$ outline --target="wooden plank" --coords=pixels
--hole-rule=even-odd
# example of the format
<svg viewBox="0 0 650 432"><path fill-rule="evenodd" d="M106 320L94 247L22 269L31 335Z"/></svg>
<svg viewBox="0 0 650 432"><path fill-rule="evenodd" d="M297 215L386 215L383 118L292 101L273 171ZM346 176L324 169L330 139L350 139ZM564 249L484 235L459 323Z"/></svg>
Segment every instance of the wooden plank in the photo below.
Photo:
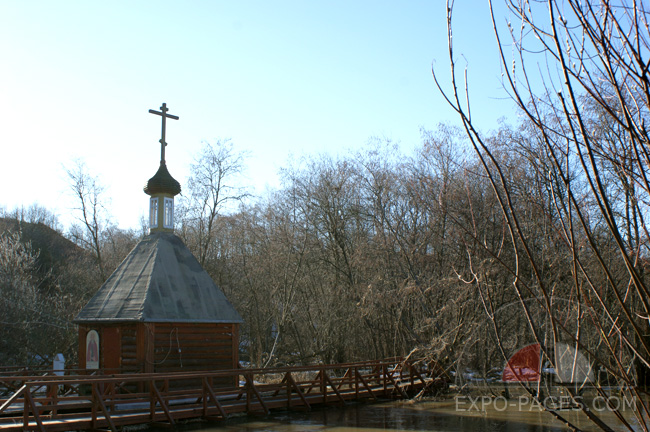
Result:
<svg viewBox="0 0 650 432"><path fill-rule="evenodd" d="M142 359L139 354L138 357L139 362L144 363L144 372L149 373L155 372L154 355L155 343L154 338L156 330L156 323L144 323L142 330L141 328L143 346L142 347L143 351L143 355ZM139 333L137 337L141 336Z"/></svg>
<svg viewBox="0 0 650 432"><path fill-rule="evenodd" d="M171 365L175 364L180 365L189 365L198 364L207 365L202 370L213 370L209 367L211 363L222 363L227 366L222 369L230 369L231 361L231 355L217 355L209 353L200 353L183 351L181 357L177 353L166 355L162 353L155 354L156 364L166 364Z"/></svg>
<svg viewBox="0 0 650 432"><path fill-rule="evenodd" d="M87 327L80 325L78 329L78 359L79 363L78 367L85 369L86 365L86 336L89 330Z"/></svg>
<svg viewBox="0 0 650 432"><path fill-rule="evenodd" d="M408 396L406 392L402 389L401 385L398 384L393 377L392 371L390 374L387 370L386 370L385 374L383 375L388 377L392 383L395 389L399 391L402 396L407 400Z"/></svg>
<svg viewBox="0 0 650 432"><path fill-rule="evenodd" d="M324 378L327 384L332 388L336 395L342 403L345 406L346 402L337 388L331 380L329 376L326 374L324 374Z"/></svg>
<svg viewBox="0 0 650 432"><path fill-rule="evenodd" d="M232 354L231 343L223 344L202 343L192 344L180 342L180 345L176 345L175 343L171 346L167 344L162 344L158 343L155 352L158 355L162 354L163 356L172 355L178 355L179 346L183 353L195 352L198 353L207 353L215 355L228 356L229 358Z"/></svg>
<svg viewBox="0 0 650 432"><path fill-rule="evenodd" d="M372 390L361 374L358 373L358 370L356 370L355 373L356 376L366 389L373 399L374 400L376 400L377 399Z"/></svg>
<svg viewBox="0 0 650 432"><path fill-rule="evenodd" d="M4 412L9 406L10 406L19 398L21 394L25 393L27 386L28 385L24 385L19 389L8 399L0 406L0 413Z"/></svg>
<svg viewBox="0 0 650 432"><path fill-rule="evenodd" d="M422 385L426 385L426 381L425 380L419 372L411 363L407 363L410 371L412 375L414 374L421 382ZM412 379L412 385L415 385L414 381Z"/></svg>
<svg viewBox="0 0 650 432"><path fill-rule="evenodd" d="M106 369L117 369L120 367L121 349L120 327L104 327L101 332L102 336L101 350L101 354L103 358L103 364L100 366Z"/></svg>
<svg viewBox="0 0 650 432"><path fill-rule="evenodd" d="M177 338L180 341L212 341L216 342L221 341L230 341L232 338L232 333L200 332L198 328L196 332L186 333L178 333L173 330L168 333L158 328L158 332L155 336L156 341L169 343L170 340L175 343Z"/></svg>
<svg viewBox="0 0 650 432"><path fill-rule="evenodd" d="M205 364L201 365L183 365L183 368L178 364L169 364L166 363L157 365L158 373L168 373L172 374L177 373L198 373L206 369ZM220 364L210 363L210 369L219 368L219 365ZM225 376L219 378L225 379L230 378ZM220 368L226 370L224 365ZM199 376L194 378L200 378Z"/></svg>
<svg viewBox="0 0 650 432"><path fill-rule="evenodd" d="M270 413L269 412L268 408L265 403L257 388L253 382L252 378L251 378L250 374L246 374L244 375L248 388L252 390L266 414ZM249 398L247 396L247 403Z"/></svg>
<svg viewBox="0 0 650 432"><path fill-rule="evenodd" d="M339 391L345 385L347 380L348 388L351 388L352 379L352 368L347 368L347 369L343 376L340 380L340 383L338 387Z"/></svg>
<svg viewBox="0 0 650 432"><path fill-rule="evenodd" d="M170 424L173 425L175 424L174 418L172 416L167 405L159 391L156 386L154 381L151 381L150 384L152 390L156 398L160 404ZM155 415L155 403L153 409Z"/></svg>
<svg viewBox="0 0 650 432"><path fill-rule="evenodd" d="M232 361L232 366L231 364L232 369L237 369L239 366L239 324L233 323L231 326L231 335L232 333L231 339L232 347L231 345ZM238 380L235 379L234 381L238 386Z"/></svg>
<svg viewBox="0 0 650 432"><path fill-rule="evenodd" d="M113 422L108 410L105 405L102 397L97 390L97 386L93 385L92 388L93 394L97 402L102 410L112 432L117 432L117 428Z"/></svg>
<svg viewBox="0 0 650 432"><path fill-rule="evenodd" d="M322 403L325 404L327 403L327 387L325 379L325 370L324 368L319 371L320 380L319 381L319 385L320 389L319 389L323 399Z"/></svg>
<svg viewBox="0 0 650 432"><path fill-rule="evenodd" d="M210 397L220 413L223 419L226 419L228 416L226 412L220 403L218 399L214 393L211 386L206 382L204 382L204 386L205 386L208 392Z"/></svg>
<svg viewBox="0 0 650 432"><path fill-rule="evenodd" d="M186 347L181 345L181 352L179 357L178 347L168 348L170 347L162 348L160 347L155 350L155 356L163 359L172 357L175 358L184 358L191 360L193 355L199 355L206 357L229 360L233 357L229 347Z"/></svg>
<svg viewBox="0 0 650 432"><path fill-rule="evenodd" d="M296 391L296 392L300 398L302 400L303 404L307 406L307 409L311 410L311 406L310 405L305 398L299 386L297 385L290 372L287 372L286 376L287 380ZM288 401L290 401L291 397L291 393L292 392L288 391Z"/></svg>
<svg viewBox="0 0 650 432"><path fill-rule="evenodd" d="M201 346L185 346L181 345L181 354L183 358L191 359L193 355L199 355L205 357L209 357L230 360L233 354L229 345L223 346L215 346L211 345ZM174 347L170 350L169 348L165 349L157 349L156 356L169 357L173 356L178 357L179 355L177 347Z"/></svg>
<svg viewBox="0 0 650 432"><path fill-rule="evenodd" d="M222 327L207 327L195 323L189 324L184 324L178 323L171 325L163 323L157 323L157 329L160 334L165 334L169 337L169 333L174 333L179 335L198 334L216 335L223 334L232 334L232 330L229 324Z"/></svg>
<svg viewBox="0 0 650 432"><path fill-rule="evenodd" d="M313 380L306 382L305 383L305 384L309 384L309 386L305 392L305 394L309 394L316 385L316 384L320 383L321 379L321 375L322 371L319 371L315 378Z"/></svg>
<svg viewBox="0 0 650 432"><path fill-rule="evenodd" d="M40 417L38 407L35 403L31 393L26 387L23 392L25 400L28 401L32 411L33 416L41 432L45 432L45 429ZM22 425L28 424L28 421L24 421ZM23 418L26 419L26 414L25 412Z"/></svg>

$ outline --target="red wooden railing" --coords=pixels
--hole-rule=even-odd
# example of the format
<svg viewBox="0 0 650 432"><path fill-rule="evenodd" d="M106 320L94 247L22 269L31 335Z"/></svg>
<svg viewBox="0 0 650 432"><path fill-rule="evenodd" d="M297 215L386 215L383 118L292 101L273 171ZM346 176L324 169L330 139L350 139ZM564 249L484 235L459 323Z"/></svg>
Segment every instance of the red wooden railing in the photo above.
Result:
<svg viewBox="0 0 650 432"><path fill-rule="evenodd" d="M173 425L180 420L192 418L223 419L234 413L268 412L273 409L310 409L313 405L344 404L351 400L406 397L413 392L441 384L441 380L431 376L428 370L400 359L329 365L302 366L266 369L244 369L185 373L41 376L0 376L0 387L10 391L12 395L0 400L0 430L27 430L52 431L109 428L115 432L119 426L160 422ZM239 382L238 386L221 386L218 382Z"/></svg>

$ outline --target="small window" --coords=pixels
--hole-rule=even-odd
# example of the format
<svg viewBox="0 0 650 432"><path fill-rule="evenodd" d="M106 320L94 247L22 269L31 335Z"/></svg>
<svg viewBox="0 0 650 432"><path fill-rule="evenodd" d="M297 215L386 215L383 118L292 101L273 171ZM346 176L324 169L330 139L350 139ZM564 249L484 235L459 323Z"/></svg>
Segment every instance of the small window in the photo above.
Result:
<svg viewBox="0 0 650 432"><path fill-rule="evenodd" d="M155 198L151 198L150 203L150 228L156 228L158 225L158 199L157 197Z"/></svg>
<svg viewBox="0 0 650 432"><path fill-rule="evenodd" d="M164 213L164 228L173 228L173 199L171 198L164 198L164 206L165 204Z"/></svg>

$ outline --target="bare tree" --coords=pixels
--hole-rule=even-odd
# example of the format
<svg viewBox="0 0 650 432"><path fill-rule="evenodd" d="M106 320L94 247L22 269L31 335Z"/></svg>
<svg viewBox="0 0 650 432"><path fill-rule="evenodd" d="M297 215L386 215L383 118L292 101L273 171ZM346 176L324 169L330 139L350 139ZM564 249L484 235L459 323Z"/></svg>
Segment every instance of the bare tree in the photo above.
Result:
<svg viewBox="0 0 650 432"><path fill-rule="evenodd" d="M61 287L51 280L50 270L40 268L38 261L39 253L19 233L9 230L0 234L0 361L6 365L41 365L49 360L54 353L64 351L69 344L74 329L69 320L69 299L62 295Z"/></svg>
<svg viewBox="0 0 650 432"><path fill-rule="evenodd" d="M29 338L28 334L30 323L37 315L34 310L37 296L35 272L37 256L31 249L30 245L25 245L20 242L20 234L4 233L0 238L0 286L2 306L2 313L0 319L2 323L2 335L0 339L2 343L3 363L8 364L19 362L25 364L29 362Z"/></svg>
<svg viewBox="0 0 650 432"><path fill-rule="evenodd" d="M70 234L76 243L89 250L94 254L102 282L107 278L102 254L101 239L102 230L105 223L103 197L104 188L96 177L90 175L84 162L77 160L72 168L66 168L70 189L78 203L75 209L78 213L77 218L81 225L72 225Z"/></svg>
<svg viewBox="0 0 650 432"><path fill-rule="evenodd" d="M249 195L245 188L236 183L241 180L244 168L245 153L236 151L230 140L219 140L213 144L206 142L191 167L191 174L188 180L188 192L182 201L183 211L181 234L186 242L196 253L202 266L206 264L213 250L216 232L216 220L226 210L235 210L235 204L240 202Z"/></svg>
<svg viewBox="0 0 650 432"><path fill-rule="evenodd" d="M132 229L123 229L111 224L104 229L101 234L100 242L102 250L102 256L105 270L107 274L112 273L115 269L123 260L132 249L136 246L137 242L145 236L144 231L137 232Z"/></svg>
<svg viewBox="0 0 650 432"><path fill-rule="evenodd" d="M0 209L0 215L21 221L31 223L41 223L59 232L62 232L62 228L57 215L53 213L48 209L36 203L35 203L27 207L16 208L10 211L4 211Z"/></svg>
<svg viewBox="0 0 650 432"><path fill-rule="evenodd" d="M522 126L528 140L522 148L529 155L537 154L536 164L544 169L524 173L501 156L498 140L491 139L476 128L471 114L468 85L458 73L452 35L453 0L447 2L451 90L447 93L434 70L434 80L458 116L491 184L506 223L513 261L499 261L511 275L511 283L519 302L518 311L528 324L530 335L543 347L545 359L554 363L552 348L564 340L589 354L592 361L620 381L626 394L640 400L650 367L650 341L647 330L650 312L646 254L649 232L645 218L650 200L650 185L647 174L650 167L650 137L646 126L650 101L648 13L643 2L610 1L586 2L575 0L555 1L505 0L509 18L498 17L490 1L495 40L500 53L505 87L526 120ZM546 214L556 248L548 255L546 245L539 242L530 223L532 197L519 190L521 175L542 175L536 208ZM482 298L504 358L503 330L499 325L489 292L482 289ZM549 277L549 255L566 257L555 265L570 276L561 280ZM636 404L636 420L645 431L649 429L647 404ZM612 430L609 421L582 406L584 414L603 430ZM570 315L557 303L558 291L571 297ZM535 310L549 323L549 335L543 334ZM630 423L612 407L616 414L615 423L632 430ZM576 430L561 413L549 408L550 412Z"/></svg>

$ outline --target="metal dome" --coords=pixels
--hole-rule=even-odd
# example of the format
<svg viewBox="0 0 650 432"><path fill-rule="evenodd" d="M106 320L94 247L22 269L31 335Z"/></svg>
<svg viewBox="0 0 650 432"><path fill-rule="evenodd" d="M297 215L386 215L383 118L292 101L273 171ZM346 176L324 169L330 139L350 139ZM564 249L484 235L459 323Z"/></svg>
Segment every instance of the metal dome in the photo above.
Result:
<svg viewBox="0 0 650 432"><path fill-rule="evenodd" d="M178 195L181 191L180 183L173 178L168 171L165 163L161 162L159 169L153 177L148 180L143 189L145 193L151 196L158 194L168 194L172 196Z"/></svg>

